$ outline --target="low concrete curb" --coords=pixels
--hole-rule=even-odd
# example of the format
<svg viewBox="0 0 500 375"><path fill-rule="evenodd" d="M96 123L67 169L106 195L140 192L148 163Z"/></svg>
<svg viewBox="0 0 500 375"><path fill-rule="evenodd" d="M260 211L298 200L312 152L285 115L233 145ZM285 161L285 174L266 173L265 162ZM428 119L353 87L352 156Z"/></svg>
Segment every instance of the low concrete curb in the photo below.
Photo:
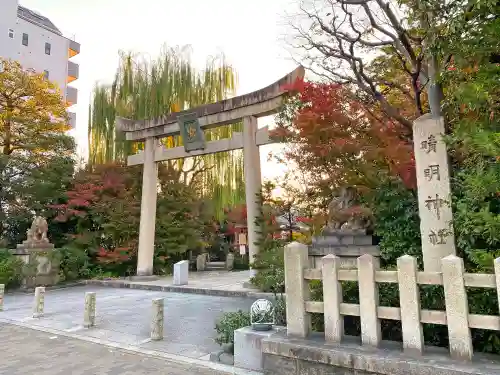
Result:
<svg viewBox="0 0 500 375"><path fill-rule="evenodd" d="M85 282L81 281L76 281L78 282L74 282L54 285L52 286L45 286L45 290L48 291L63 289L77 287L86 285L85 284ZM6 290L5 294L13 295L18 294L30 294L34 293L35 289L35 287L31 287L33 288L22 288Z"/></svg>
<svg viewBox="0 0 500 375"><path fill-rule="evenodd" d="M153 350L144 349L134 345L128 345L87 336L82 336L68 332L29 324L23 322L13 321L9 319L4 319L0 318L0 323L5 323L51 334L70 338L94 343L132 353L140 354L146 356L158 358L177 363L181 363L194 366L208 368L219 372L222 374L245 375L264 375L260 372L252 371L238 368L231 366L213 362L206 360L196 359L184 356L171 354Z"/></svg>
<svg viewBox="0 0 500 375"><path fill-rule="evenodd" d="M271 293L266 293L249 291L227 290L200 288L185 286L159 285L150 284L132 283L125 280L84 280L83 283L87 285L94 285L107 287L136 289L143 290L167 292L185 293L205 295L226 297L257 298L273 299L274 295Z"/></svg>

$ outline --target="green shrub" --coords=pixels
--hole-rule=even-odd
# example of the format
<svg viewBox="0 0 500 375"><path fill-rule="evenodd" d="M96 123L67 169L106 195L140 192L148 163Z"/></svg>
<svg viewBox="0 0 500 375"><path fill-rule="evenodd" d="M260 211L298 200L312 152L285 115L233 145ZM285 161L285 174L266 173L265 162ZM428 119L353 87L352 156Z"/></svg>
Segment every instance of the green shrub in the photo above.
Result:
<svg viewBox="0 0 500 375"><path fill-rule="evenodd" d="M241 309L236 312L232 312L224 313L220 319L216 322L215 329L217 333L216 342L220 345L230 344L234 344L234 331L238 329L243 327L250 326L250 312L243 312Z"/></svg>
<svg viewBox="0 0 500 375"><path fill-rule="evenodd" d="M277 294L279 295L275 295L274 305L275 319L275 325L280 326L286 326L286 300L283 294Z"/></svg>
<svg viewBox="0 0 500 375"><path fill-rule="evenodd" d="M0 284L4 284L7 288L12 287L18 286L21 282L23 277L23 270L24 264L22 260L18 258L11 254L8 250L2 249L0 252Z"/></svg>
<svg viewBox="0 0 500 375"><path fill-rule="evenodd" d="M281 240L268 240L265 247L261 248L254 262L254 268L259 272L251 279L251 283L264 292L279 293L284 293L284 244Z"/></svg>
<svg viewBox="0 0 500 375"><path fill-rule="evenodd" d="M59 273L61 282L75 280L82 278L88 278L90 275L90 259L86 252L79 247L73 246L68 246L56 250L52 259L58 262L60 268Z"/></svg>
<svg viewBox="0 0 500 375"><path fill-rule="evenodd" d="M249 269L249 265L248 256L246 255L240 255L239 253L235 253L235 256L233 269L236 270L247 270Z"/></svg>

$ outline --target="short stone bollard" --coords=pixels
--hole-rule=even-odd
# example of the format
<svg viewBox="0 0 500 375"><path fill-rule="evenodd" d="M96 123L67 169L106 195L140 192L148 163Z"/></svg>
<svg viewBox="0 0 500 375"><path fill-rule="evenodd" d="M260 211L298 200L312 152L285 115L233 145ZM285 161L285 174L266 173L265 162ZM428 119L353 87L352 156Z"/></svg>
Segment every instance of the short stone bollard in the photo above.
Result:
<svg viewBox="0 0 500 375"><path fill-rule="evenodd" d="M205 253L201 254L199 254L196 259L196 270L199 271L205 271L207 262L206 260L207 258Z"/></svg>
<svg viewBox="0 0 500 375"><path fill-rule="evenodd" d="M83 324L85 328L90 328L94 326L95 326L95 319L96 313L95 315L96 301L96 293L94 292L86 292L85 295L84 318L84 322Z"/></svg>
<svg viewBox="0 0 500 375"><path fill-rule="evenodd" d="M174 271L173 284L179 286L188 284L189 264L188 260L184 260L174 264Z"/></svg>
<svg viewBox="0 0 500 375"><path fill-rule="evenodd" d="M151 340L159 341L163 339L164 323L164 299L162 298L152 299L152 309L151 332Z"/></svg>
<svg viewBox="0 0 500 375"><path fill-rule="evenodd" d="M5 286L4 284L0 284L0 311L3 311L3 303L5 290Z"/></svg>
<svg viewBox="0 0 500 375"><path fill-rule="evenodd" d="M44 303L45 287L36 287L35 290L35 296L33 308L33 318L39 318L43 316L44 314Z"/></svg>
<svg viewBox="0 0 500 375"><path fill-rule="evenodd" d="M234 269L235 255L232 253L228 253L226 256L225 267L226 265L226 270L231 271Z"/></svg>

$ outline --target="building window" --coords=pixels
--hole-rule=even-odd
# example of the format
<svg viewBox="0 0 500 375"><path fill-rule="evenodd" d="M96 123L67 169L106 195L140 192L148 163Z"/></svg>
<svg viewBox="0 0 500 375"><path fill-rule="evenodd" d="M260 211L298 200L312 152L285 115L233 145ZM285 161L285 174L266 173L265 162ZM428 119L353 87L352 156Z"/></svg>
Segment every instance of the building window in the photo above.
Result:
<svg viewBox="0 0 500 375"><path fill-rule="evenodd" d="M44 70L44 78L48 80L49 78L49 71L48 70Z"/></svg>
<svg viewBox="0 0 500 375"><path fill-rule="evenodd" d="M22 43L24 46L28 46L28 34L24 33L23 34L22 39Z"/></svg>
<svg viewBox="0 0 500 375"><path fill-rule="evenodd" d="M50 55L51 53L51 44L46 42L45 45L45 54Z"/></svg>
<svg viewBox="0 0 500 375"><path fill-rule="evenodd" d="M14 31L13 29L9 29L8 32L8 34L9 38L13 39L14 37Z"/></svg>

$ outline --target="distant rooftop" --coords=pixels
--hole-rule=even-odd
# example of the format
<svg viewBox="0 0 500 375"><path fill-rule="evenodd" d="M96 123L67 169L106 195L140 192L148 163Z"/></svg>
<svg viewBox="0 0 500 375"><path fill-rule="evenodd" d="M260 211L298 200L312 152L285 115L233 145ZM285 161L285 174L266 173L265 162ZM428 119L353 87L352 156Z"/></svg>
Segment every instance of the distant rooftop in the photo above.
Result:
<svg viewBox="0 0 500 375"><path fill-rule="evenodd" d="M18 12L17 10L18 17L22 18L30 22L40 25L45 28L59 35L62 35L61 31L46 17L35 11L29 9L22 6L18 6Z"/></svg>

